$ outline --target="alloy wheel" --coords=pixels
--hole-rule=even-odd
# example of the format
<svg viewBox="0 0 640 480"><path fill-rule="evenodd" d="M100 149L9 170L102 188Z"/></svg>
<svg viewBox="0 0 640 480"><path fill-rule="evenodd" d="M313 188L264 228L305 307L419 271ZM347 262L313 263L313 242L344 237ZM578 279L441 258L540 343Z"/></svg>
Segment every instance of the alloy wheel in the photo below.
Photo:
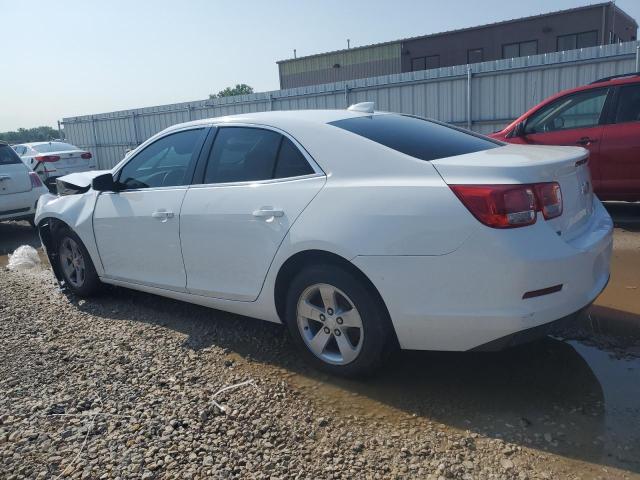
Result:
<svg viewBox="0 0 640 480"><path fill-rule="evenodd" d="M313 354L325 362L335 365L345 365L355 360L358 356L362 348L364 337L364 329L360 315L353 302L344 292L329 284L314 284L305 289L300 296L297 306L297 324L301 335L306 345Z"/></svg>
<svg viewBox="0 0 640 480"><path fill-rule="evenodd" d="M78 288L82 287L85 281L86 270L84 257L80 248L76 241L69 237L64 237L61 243L59 254L62 268L65 274L66 279L75 287Z"/></svg>

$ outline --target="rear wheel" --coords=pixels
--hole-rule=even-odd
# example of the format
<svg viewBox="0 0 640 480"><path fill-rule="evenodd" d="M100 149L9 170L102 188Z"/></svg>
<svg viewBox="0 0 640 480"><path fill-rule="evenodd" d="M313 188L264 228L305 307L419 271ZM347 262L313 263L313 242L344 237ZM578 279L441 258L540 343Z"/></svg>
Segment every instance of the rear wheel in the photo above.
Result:
<svg viewBox="0 0 640 480"><path fill-rule="evenodd" d="M355 376L370 374L382 363L392 343L393 335L386 309L375 292L358 277L344 268L330 266L313 266L302 271L293 279L288 293L285 318L288 328L295 342L309 361L322 370L338 375Z"/></svg>
<svg viewBox="0 0 640 480"><path fill-rule="evenodd" d="M57 242L57 253L60 270L63 276L65 285L70 291L80 296L89 296L97 291L100 282L89 254L79 237L74 233L69 230L64 230L58 235Z"/></svg>

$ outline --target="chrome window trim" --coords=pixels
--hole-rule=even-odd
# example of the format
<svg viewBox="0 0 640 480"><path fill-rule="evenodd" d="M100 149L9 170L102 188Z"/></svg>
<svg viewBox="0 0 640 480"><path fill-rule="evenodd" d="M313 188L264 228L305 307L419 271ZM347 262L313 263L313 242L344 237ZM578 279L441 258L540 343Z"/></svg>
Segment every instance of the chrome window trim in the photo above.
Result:
<svg viewBox="0 0 640 480"><path fill-rule="evenodd" d="M310 174L292 177L288 177L273 179L230 182L200 184L193 184L189 186L189 189L214 188L218 187L249 186L268 184L275 184L294 181L304 180L314 178L324 178L327 176L323 173L314 173Z"/></svg>

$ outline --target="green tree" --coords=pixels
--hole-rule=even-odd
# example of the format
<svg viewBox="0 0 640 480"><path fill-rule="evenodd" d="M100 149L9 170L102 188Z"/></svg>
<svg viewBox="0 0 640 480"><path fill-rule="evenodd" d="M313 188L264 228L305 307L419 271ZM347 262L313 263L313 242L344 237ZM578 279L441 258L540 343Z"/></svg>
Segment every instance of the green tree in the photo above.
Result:
<svg viewBox="0 0 640 480"><path fill-rule="evenodd" d="M249 94L254 93L254 89L250 86L246 84L236 84L236 87L228 87L221 91L216 94L210 94L209 97L211 99L232 96Z"/></svg>
<svg viewBox="0 0 640 480"><path fill-rule="evenodd" d="M39 126L41 127L29 128L30 129L20 128L16 131L4 132L0 133L0 140L13 144L43 141L49 141L59 137L58 131L48 126Z"/></svg>

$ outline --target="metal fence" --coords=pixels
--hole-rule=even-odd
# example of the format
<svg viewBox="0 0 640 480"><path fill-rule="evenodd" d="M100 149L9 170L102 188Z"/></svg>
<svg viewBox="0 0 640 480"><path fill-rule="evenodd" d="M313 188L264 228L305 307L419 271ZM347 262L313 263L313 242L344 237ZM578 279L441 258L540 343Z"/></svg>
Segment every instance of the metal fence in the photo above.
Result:
<svg viewBox="0 0 640 480"><path fill-rule="evenodd" d="M122 159L127 149L135 147L147 138L170 125L191 120L258 111L308 109L340 109L357 102L375 101L376 109L420 115L463 126L482 133L498 130L532 106L560 90L585 84L602 77L638 71L640 42L630 42L583 49L391 75L276 91L104 113L63 119L65 137L68 141L92 152L97 159L100 168L110 168Z"/></svg>

